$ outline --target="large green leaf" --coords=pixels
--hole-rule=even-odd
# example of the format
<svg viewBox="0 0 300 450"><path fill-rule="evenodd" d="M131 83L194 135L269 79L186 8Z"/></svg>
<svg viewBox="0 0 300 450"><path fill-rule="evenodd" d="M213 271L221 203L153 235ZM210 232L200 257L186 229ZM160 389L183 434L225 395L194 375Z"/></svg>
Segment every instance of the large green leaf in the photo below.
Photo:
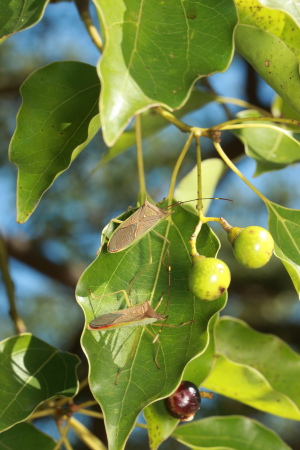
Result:
<svg viewBox="0 0 300 450"><path fill-rule="evenodd" d="M49 436L43 433L32 425L28 423L21 423L16 425L8 430L0 434L0 449L11 450L30 450L34 449L51 450L55 449L56 442Z"/></svg>
<svg viewBox="0 0 300 450"><path fill-rule="evenodd" d="M289 446L285 444L277 434L256 421L242 416L227 416L225 417L212 417L186 424L181 426L174 431L173 437L190 448L200 450L208 449L215 450L260 450L264 449L281 450L291 450Z"/></svg>
<svg viewBox="0 0 300 450"><path fill-rule="evenodd" d="M165 266L171 264L171 282L167 324L178 325L193 320L193 322L179 328L163 328L159 338L161 344L158 350L159 371L153 360L157 347L157 343L153 344L153 337L146 332L145 327L125 328L103 332L85 330L82 337L82 344L90 365L90 382L91 388L103 411L111 449L122 449L139 413L147 405L170 394L177 386L187 363L206 349L208 337L207 328L210 320L226 303L226 294L212 302L196 300L188 290L187 276L191 265L189 239L198 220L194 215L177 206L175 212L154 229L169 240L170 262L166 252L167 242L152 232L129 248L119 253L109 254L104 245L99 256L85 272L79 282L76 292L78 300L84 311L87 324L95 317L107 312L123 309L126 305L121 294L116 294L96 299L91 296L89 289L95 296L112 293L121 289L128 291L130 281L136 277L132 285L131 299L133 304L138 304L148 299L154 308L164 293L164 299L158 311L163 313L168 297L168 274ZM208 227L204 226L199 237L199 247L204 255L215 255L218 249L218 241ZM149 267L149 241L151 245L152 263ZM115 386L117 371L126 364L122 371ZM155 335L160 328L147 326Z"/></svg>
<svg viewBox="0 0 300 450"><path fill-rule="evenodd" d="M36 23L42 18L45 8L49 1L50 0L0 0L0 38L10 35L23 30L34 25Z"/></svg>
<svg viewBox="0 0 300 450"><path fill-rule="evenodd" d="M137 143L136 142L136 135L134 129L124 131L118 140L113 146L109 148L99 164L99 168ZM142 138L145 138L159 132L161 130L170 124L166 119L159 114L155 114L153 110L146 110L141 115ZM199 109L216 98L215 94L194 89L191 94L186 104L179 110L173 113L175 117L180 118L191 111Z"/></svg>
<svg viewBox="0 0 300 450"><path fill-rule="evenodd" d="M21 88L23 102L17 117L17 126L10 147L10 158L19 168L17 194L17 221L22 222L27 220L37 206L43 194L60 174L69 167L71 163L86 146L100 128L98 105L100 86L95 67L83 63L67 61L54 63L37 70L25 81Z"/></svg>
<svg viewBox="0 0 300 450"><path fill-rule="evenodd" d="M93 0L99 11L106 40L105 50L99 64L99 72L102 84L101 101L101 119L105 141L110 147L116 141L132 116L151 106L160 104L172 109L180 108L186 101L193 85L198 78L215 72L226 71L233 54L233 32L238 18L233 0L208 0L185 1L177 0L144 0L140 2L125 0L117 0L110 2L103 0Z"/></svg>
<svg viewBox="0 0 300 450"><path fill-rule="evenodd" d="M300 90L299 66L300 46L300 31L299 27L291 17L284 12L268 8L264 8L257 0L239 0L236 2L239 14L240 22L236 30L235 39L237 49L249 62L264 80L283 98L298 112L300 112L300 100L299 96L294 94Z"/></svg>
<svg viewBox="0 0 300 450"><path fill-rule="evenodd" d="M0 345L0 378L1 382L0 397L0 430L2 431L28 418L38 405L56 395L62 395L68 397L73 397L76 393L78 387L78 383L75 370L80 361L76 355L61 351L53 347L28 333L22 335L10 338L3 341Z"/></svg>
<svg viewBox="0 0 300 450"><path fill-rule="evenodd" d="M217 360L214 368L203 384L207 388L247 404L260 410L283 417L300 421L300 356L281 340L275 336L257 332L249 327L245 322L230 318L222 318L216 325L216 334L215 332Z"/></svg>
<svg viewBox="0 0 300 450"><path fill-rule="evenodd" d="M234 131L234 134L238 136L241 139L245 146L245 150L247 155L255 159L257 165L255 174L256 176L271 170L278 170L283 168L290 164L300 161L300 142L294 138L290 132L275 125L266 122L267 127L261 127L258 122L256 127L247 127L248 121L245 125L245 127ZM259 117L260 115L255 111L247 110L239 113L236 117L243 118Z"/></svg>
<svg viewBox="0 0 300 450"><path fill-rule="evenodd" d="M179 422L177 419L172 418L165 408L164 401L162 400L151 404L144 411L144 415L148 425L148 433L151 450L157 449L161 443L169 437L177 426ZM208 335L208 346L203 353L189 362L183 373L182 380L187 380L200 387L202 383L209 373L213 366L214 360L214 352L215 350L213 333L218 314L215 314L209 322Z"/></svg>
<svg viewBox="0 0 300 450"><path fill-rule="evenodd" d="M227 170L227 167L221 159L217 158L209 158L211 159L204 160L201 165L202 179L202 198L208 198L212 197L219 182ZM175 198L179 201L188 201L197 198L198 194L198 171L196 165L179 183L175 191ZM192 202L183 204L183 208L195 213L198 214L196 208L197 202ZM203 200L204 213L208 210L211 200Z"/></svg>
<svg viewBox="0 0 300 450"><path fill-rule="evenodd" d="M277 257L281 259L292 280L299 297L300 295L300 210L286 208L271 202L266 203L269 214L269 228L275 243L275 253Z"/></svg>

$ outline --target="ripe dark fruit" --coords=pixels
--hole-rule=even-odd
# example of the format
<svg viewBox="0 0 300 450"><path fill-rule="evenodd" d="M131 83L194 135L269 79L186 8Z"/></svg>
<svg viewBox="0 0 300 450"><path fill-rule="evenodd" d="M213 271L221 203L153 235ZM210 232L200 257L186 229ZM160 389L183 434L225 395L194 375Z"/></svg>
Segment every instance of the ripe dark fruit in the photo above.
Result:
<svg viewBox="0 0 300 450"><path fill-rule="evenodd" d="M186 381L182 381L179 386L177 390L169 397L165 399L165 404L166 408L171 415L177 419L184 421L189 421L193 419L195 414L200 408L201 401L201 397L198 389L196 385L190 382Z"/></svg>
<svg viewBox="0 0 300 450"><path fill-rule="evenodd" d="M228 233L228 238L232 245L235 257L239 263L249 268L255 269L264 266L270 259L274 249L274 242L270 233L264 228L256 226L251 226L244 228L232 227Z"/></svg>
<svg viewBox="0 0 300 450"><path fill-rule="evenodd" d="M194 263L189 273L189 278L188 282L190 291L198 298L204 300L213 300L219 298L229 286L231 279L230 271L227 265L219 259L215 258L207 258L203 256L195 257Z"/></svg>

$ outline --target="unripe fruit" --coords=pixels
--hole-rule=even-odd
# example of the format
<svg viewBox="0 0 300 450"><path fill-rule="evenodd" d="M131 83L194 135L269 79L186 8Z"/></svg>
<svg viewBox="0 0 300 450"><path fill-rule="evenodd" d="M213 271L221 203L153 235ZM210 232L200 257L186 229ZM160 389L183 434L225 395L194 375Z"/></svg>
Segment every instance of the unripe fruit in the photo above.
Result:
<svg viewBox="0 0 300 450"><path fill-rule="evenodd" d="M169 397L165 399L165 404L166 408L171 415L176 418L182 421L188 421L192 420L195 414L200 408L201 401L201 397L198 389L196 385L188 381L182 381L176 391Z"/></svg>
<svg viewBox="0 0 300 450"><path fill-rule="evenodd" d="M195 258L194 263L189 273L189 278L188 282L190 291L198 298L204 300L213 300L219 298L229 286L231 280L230 271L227 265L219 259L215 258L208 258L201 256Z"/></svg>
<svg viewBox="0 0 300 450"><path fill-rule="evenodd" d="M270 233L264 228L257 226L248 226L250 227L242 228L234 227L229 230L228 234L228 238L232 245L235 257L239 263L249 268L255 269L264 266L271 258L274 248L274 242Z"/></svg>

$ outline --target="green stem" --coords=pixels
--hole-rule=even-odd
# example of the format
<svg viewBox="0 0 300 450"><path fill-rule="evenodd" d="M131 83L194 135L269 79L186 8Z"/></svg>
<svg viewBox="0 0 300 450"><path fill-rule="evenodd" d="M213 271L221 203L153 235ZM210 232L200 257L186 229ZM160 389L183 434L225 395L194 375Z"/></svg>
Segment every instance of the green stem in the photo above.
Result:
<svg viewBox="0 0 300 450"><path fill-rule="evenodd" d="M73 417L71 417L70 420L70 425L74 431L78 436L87 446L93 450L107 450L104 444L92 433L81 423L78 421Z"/></svg>
<svg viewBox="0 0 300 450"><path fill-rule="evenodd" d="M148 426L146 424L136 423L135 426L140 428L148 430Z"/></svg>
<svg viewBox="0 0 300 450"><path fill-rule="evenodd" d="M144 163L143 161L142 142L141 117L138 113L135 120L136 142L137 158L138 174L140 189L139 195L139 199L142 205L145 202L146 198L146 184L145 180Z"/></svg>
<svg viewBox="0 0 300 450"><path fill-rule="evenodd" d="M56 408L48 408L38 411L34 412L30 417L30 420L32 420L46 416L50 415L54 415L56 410L54 409Z"/></svg>
<svg viewBox="0 0 300 450"><path fill-rule="evenodd" d="M93 23L89 10L88 4L90 0L75 0L75 4L77 8L79 14L93 42L99 51L102 53L103 49L103 45L101 37L97 29Z"/></svg>
<svg viewBox="0 0 300 450"><path fill-rule="evenodd" d="M212 222L217 222L221 224L224 229L226 229L229 225L227 221L224 218L220 217L202 217L202 221L203 223Z"/></svg>
<svg viewBox="0 0 300 450"><path fill-rule="evenodd" d="M191 129L192 127L186 124L178 119L172 114L168 111L167 111L160 107L156 107L152 109L159 114L173 124L179 129L184 132L191 132Z"/></svg>
<svg viewBox="0 0 300 450"><path fill-rule="evenodd" d="M199 218L199 221L192 235L189 240L191 248L191 256L194 258L198 256L199 256L199 254L197 250L196 245L197 238L201 230L202 224L202 218ZM202 210L201 213L202 215Z"/></svg>
<svg viewBox="0 0 300 450"><path fill-rule="evenodd" d="M177 176L183 160L189 148L194 137L194 132L192 131L189 136L177 160L172 174L169 191L168 196L168 205L170 206L174 197L174 193Z"/></svg>
<svg viewBox="0 0 300 450"><path fill-rule="evenodd" d="M72 448L67 438L67 436L70 426L70 418L68 418L66 422L66 423L65 427L63 427L58 423L57 422L57 426L61 436L59 440L55 446L53 450L58 450L60 449L62 444L64 444L66 448L66 449L71 450Z"/></svg>
<svg viewBox="0 0 300 450"><path fill-rule="evenodd" d="M251 184L248 180L239 170L227 156L219 143L214 142L214 145L216 150L220 156L230 169L241 179L245 182L248 187L252 190L260 197L262 201L266 203L270 203L269 199L268 199L257 189Z"/></svg>
<svg viewBox="0 0 300 450"><path fill-rule="evenodd" d="M83 409L78 409L76 412L76 413L85 415L97 418L102 419L104 418L103 414L102 414L99 412L91 410Z"/></svg>
<svg viewBox="0 0 300 450"><path fill-rule="evenodd" d="M249 117L247 118L239 118L224 122L220 124L214 126L209 129L212 130L228 130L232 129L232 125L237 124L239 124L247 122L257 122L264 121L279 123L285 123L293 125L300 126L299 120L293 119L274 118L270 117ZM299 131L300 133L300 128Z"/></svg>
<svg viewBox="0 0 300 450"><path fill-rule="evenodd" d="M217 95L214 101L218 101L220 103L228 103L243 107L249 109L254 109L260 113L265 116L272 117L270 112L250 103L247 102L241 99L226 97L219 96Z"/></svg>
<svg viewBox="0 0 300 450"><path fill-rule="evenodd" d="M88 387L88 377L84 378L80 383L78 392L79 391L80 391L86 387L87 385Z"/></svg>
<svg viewBox="0 0 300 450"><path fill-rule="evenodd" d="M217 125L211 127L206 129L198 127L193 127L186 124L178 119L171 113L159 107L154 108L154 112L155 111L179 129L184 132L192 132L196 135L207 137L211 139L212 141L217 142L219 136L214 133L219 132L220 135L222 130L228 130L249 127L261 127L270 128L271 126L265 123L258 123L261 122L274 122L274 123L295 125L300 127L300 122L295 119L288 119L269 117L269 113L245 102L249 106L253 106L258 111L262 113L267 114L267 117L257 117L239 118L227 121ZM242 105L244 102L237 99L230 99L232 100L237 100L234 103ZM247 124L247 122L255 122L257 123ZM228 99L223 97L223 100L230 100Z"/></svg>
<svg viewBox="0 0 300 450"><path fill-rule="evenodd" d="M249 128L268 128L273 130L276 129L274 126L275 125L264 123L243 123L241 124L231 125L228 127L226 127L222 128L223 131L226 130L240 129ZM278 127L276 128L278 129ZM300 130L299 131L300 133Z"/></svg>
<svg viewBox="0 0 300 450"><path fill-rule="evenodd" d="M77 405L80 409L89 407L90 406L94 406L98 404L95 400L90 400L88 401L87 401Z"/></svg>
<svg viewBox="0 0 300 450"><path fill-rule="evenodd" d="M9 313L14 323L17 334L26 333L26 326L23 320L19 314L15 303L14 286L13 282L10 276L8 265L8 260L4 240L0 234L0 268L3 277L3 281L5 285L10 306L10 310Z"/></svg>
<svg viewBox="0 0 300 450"><path fill-rule="evenodd" d="M197 206L199 217L200 218L201 211L203 210L202 193L202 179L201 158L201 153L200 140L200 136L196 135L195 137L196 143L196 148L197 168L197 181L198 187L197 185L198 199Z"/></svg>

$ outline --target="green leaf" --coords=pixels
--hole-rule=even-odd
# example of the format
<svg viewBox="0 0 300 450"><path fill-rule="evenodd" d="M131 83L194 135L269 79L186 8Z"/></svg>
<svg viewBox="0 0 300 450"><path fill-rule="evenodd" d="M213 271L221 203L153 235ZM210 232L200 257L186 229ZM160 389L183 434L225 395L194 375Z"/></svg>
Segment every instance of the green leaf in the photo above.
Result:
<svg viewBox="0 0 300 450"><path fill-rule="evenodd" d="M174 213L154 228L158 233L168 239L170 244L154 233L150 233L127 249L117 253L109 254L104 245L99 256L84 273L79 282L76 291L77 299L84 311L87 324L94 318L106 312L123 309L127 306L121 293L95 299L90 294L90 290L96 296L113 293L121 289L128 291L132 279L132 291L130 297L134 306L148 299L153 307L157 305L163 293L163 301L157 312L164 312L170 291L170 300L168 310L164 313L169 316L166 325L180 325L186 322L194 321L179 328L164 327L159 334L160 348L157 343L153 344L153 337L146 332L145 327L136 327L97 332L85 330L82 337L82 344L90 365L90 386L104 413L110 448L119 449L123 447L139 413L149 404L170 394L177 386L187 363L193 358L203 352L207 345L207 329L210 319L226 304L226 294L212 302L196 300L188 291L187 277L191 264L190 251L188 242L197 222L197 217L177 206ZM215 236L207 226L203 226L198 242L203 254L212 256L217 253L219 244ZM147 327L155 336L161 328L153 325ZM170 265L172 269L169 292L168 272L165 268ZM149 242L151 242L152 265L149 265ZM160 366L159 371L153 359L158 350L157 359ZM117 372L126 364L117 380ZM170 262L166 250L169 246Z"/></svg>
<svg viewBox="0 0 300 450"><path fill-rule="evenodd" d="M297 114L294 109L283 100L280 96L276 96L274 100L271 105L271 111L273 116L279 118L283 117L284 118L297 120L299 124L300 122L300 114ZM299 140L300 135L299 134L300 130L298 125L284 124L289 127L287 128L290 130L294 132L294 137Z"/></svg>
<svg viewBox="0 0 300 450"><path fill-rule="evenodd" d="M207 377L212 369L215 362L215 345L214 332L216 324L219 319L217 313L210 321L208 330L209 336L207 343L207 347L203 353L189 362L185 369L182 379L190 381L197 385L200 389L202 383Z"/></svg>
<svg viewBox="0 0 300 450"><path fill-rule="evenodd" d="M259 0L260 4L268 8L274 8L278 10L283 11L287 13L299 24L300 24L300 15L299 2L296 0L283 1L281 0Z"/></svg>
<svg viewBox="0 0 300 450"><path fill-rule="evenodd" d="M43 433L31 424L27 423L21 423L16 425L8 430L0 434L0 448L8 450L30 450L34 449L51 450L55 448L56 442L49 436Z"/></svg>
<svg viewBox="0 0 300 450"><path fill-rule="evenodd" d="M255 159L257 166L256 165L255 177L268 171L279 170L290 164L300 161L300 142L294 138L290 132L275 125L271 124L266 121L265 123L256 123L257 127L248 128L246 123L244 128L235 130L234 134L239 137L245 146L245 151L247 155ZM237 117L242 118L260 117L260 114L252 110L246 110L237 114ZM252 124L256 122L249 122Z"/></svg>
<svg viewBox="0 0 300 450"><path fill-rule="evenodd" d="M72 398L76 393L78 386L75 370L80 361L77 356L69 353L60 351L28 333L7 339L1 342L0 347L0 367L1 379L0 402L0 430L2 431L13 426L17 423L26 420L37 407L43 402L57 395L61 395Z"/></svg>
<svg viewBox="0 0 300 450"><path fill-rule="evenodd" d="M204 160L201 165L202 179L202 194L203 198L207 198L212 197L219 182L227 170L227 167L221 159L217 158L209 158L211 159ZM175 191L175 197L177 201L187 201L193 199L197 199L198 195L198 175L197 166L195 166L179 183ZM198 215L198 212L196 208L197 203L193 202L194 203L185 203L182 207ZM208 210L211 200L203 200L204 212Z"/></svg>
<svg viewBox="0 0 300 450"><path fill-rule="evenodd" d="M275 243L275 254L283 263L291 278L297 292L300 298L300 210L286 208L271 202L266 203L269 214L269 229Z"/></svg>
<svg viewBox="0 0 300 450"><path fill-rule="evenodd" d="M10 158L18 167L17 208L17 221L25 222L35 209L44 193L59 175L69 167L71 163L86 146L99 129L98 103L100 86L95 67L83 63L70 61L54 63L37 70L25 81L21 88L23 102L17 117L17 126L10 145Z"/></svg>
<svg viewBox="0 0 300 450"><path fill-rule="evenodd" d="M141 113L142 137L143 139L157 133L170 124L165 118L151 110L147 110ZM125 130L115 144L107 150L99 165L101 167L108 162L131 147L136 144L136 137L135 130ZM173 115L178 118L180 118L191 111L199 109L216 98L214 94L194 89L191 94L186 104L179 111L174 111Z"/></svg>
<svg viewBox="0 0 300 450"><path fill-rule="evenodd" d="M144 414L148 427L148 433L151 450L158 448L160 444L170 436L180 421L173 418L166 410L163 399L159 401L151 404L144 410ZM183 373L182 380L187 380L193 383L200 388L202 383L208 375L214 363L214 352L215 350L213 333L218 314L215 314L211 319L209 323L208 334L207 347L203 353L189 362Z"/></svg>
<svg viewBox="0 0 300 450"><path fill-rule="evenodd" d="M249 419L242 416L227 416L225 417L212 417L186 424L183 425L176 429L172 436L177 440L192 449L202 450L206 449L231 450L259 450L263 449L282 450L291 450L289 446L285 444L277 434L253 419Z"/></svg>
<svg viewBox="0 0 300 450"><path fill-rule="evenodd" d="M32 26L36 23L42 18L45 8L49 1L50 0L0 0L0 38L10 35L23 30Z"/></svg>
<svg viewBox="0 0 300 450"><path fill-rule="evenodd" d="M236 28L235 40L237 49L241 54L254 68L263 79L284 99L298 112L300 112L300 97L294 94L300 90L299 67L300 45L300 29L291 17L284 12L272 9L262 7L258 0L239 0L237 4L240 20L240 25Z"/></svg>
<svg viewBox="0 0 300 450"><path fill-rule="evenodd" d="M135 113L140 112L151 106L160 104L170 109L179 109L187 100L192 87L197 79L215 72L221 72L226 70L232 58L233 52L233 32L237 22L237 15L233 0L215 0L212 6L211 0L182 1L178 0L131 2L123 0L116 0L112 3L105 0L93 0L99 11L106 40L105 52L99 63L99 71L103 89L101 93L101 116L104 138L108 146L112 146Z"/></svg>
<svg viewBox="0 0 300 450"><path fill-rule="evenodd" d="M144 417L147 422L147 428L150 447L150 450L155 450L159 448L160 444L168 438L172 433L178 424L179 421L172 417L167 411L164 404L164 400L160 400L147 406L144 411Z"/></svg>
<svg viewBox="0 0 300 450"><path fill-rule="evenodd" d="M242 402L260 410L283 417L300 421L300 355L295 352L280 339L272 335L260 333L252 329L244 322L236 319L223 318L217 323L215 332L217 360L213 370L205 381L204 386L209 389Z"/></svg>

